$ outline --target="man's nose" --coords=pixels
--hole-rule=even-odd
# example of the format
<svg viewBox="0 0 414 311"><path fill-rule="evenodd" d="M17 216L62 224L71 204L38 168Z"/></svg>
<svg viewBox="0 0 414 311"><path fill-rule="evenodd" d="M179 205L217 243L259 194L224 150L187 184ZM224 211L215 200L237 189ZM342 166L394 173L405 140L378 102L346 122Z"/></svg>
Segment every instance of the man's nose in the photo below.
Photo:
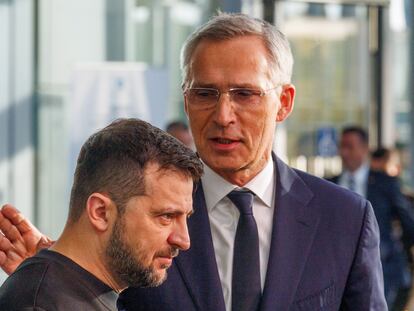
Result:
<svg viewBox="0 0 414 311"><path fill-rule="evenodd" d="M223 92L218 99L217 103L215 107L214 117L214 121L219 125L223 127L227 126L235 121L235 104L232 100L229 92Z"/></svg>
<svg viewBox="0 0 414 311"><path fill-rule="evenodd" d="M190 247L190 239L188 231L187 223L188 222L185 221L177 223L175 229L171 233L168 239L168 243L183 251L188 250Z"/></svg>

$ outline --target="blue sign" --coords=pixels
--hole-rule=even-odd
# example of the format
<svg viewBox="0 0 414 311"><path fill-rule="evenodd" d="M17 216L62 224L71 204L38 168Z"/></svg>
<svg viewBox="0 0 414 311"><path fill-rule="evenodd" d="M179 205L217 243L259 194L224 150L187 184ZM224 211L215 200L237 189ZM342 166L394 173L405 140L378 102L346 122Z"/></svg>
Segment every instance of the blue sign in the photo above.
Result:
<svg viewBox="0 0 414 311"><path fill-rule="evenodd" d="M316 135L317 135L316 144L317 155L319 156L326 157L331 157L337 155L337 140L336 129L333 127L322 127L318 129L317 128Z"/></svg>

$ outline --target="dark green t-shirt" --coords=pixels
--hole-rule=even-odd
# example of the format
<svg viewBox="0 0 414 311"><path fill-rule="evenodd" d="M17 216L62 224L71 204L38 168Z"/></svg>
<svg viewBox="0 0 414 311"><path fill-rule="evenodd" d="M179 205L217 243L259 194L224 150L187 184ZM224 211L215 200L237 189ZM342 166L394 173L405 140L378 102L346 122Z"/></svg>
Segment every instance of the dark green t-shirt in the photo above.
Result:
<svg viewBox="0 0 414 311"><path fill-rule="evenodd" d="M69 311L110 310L117 310L116 303L118 296L111 288L102 282L93 275L65 256L59 253L48 250L42 250L35 256L25 260L7 280L3 284L0 289L0 310L5 311L27 311L31 310L42 311Z"/></svg>

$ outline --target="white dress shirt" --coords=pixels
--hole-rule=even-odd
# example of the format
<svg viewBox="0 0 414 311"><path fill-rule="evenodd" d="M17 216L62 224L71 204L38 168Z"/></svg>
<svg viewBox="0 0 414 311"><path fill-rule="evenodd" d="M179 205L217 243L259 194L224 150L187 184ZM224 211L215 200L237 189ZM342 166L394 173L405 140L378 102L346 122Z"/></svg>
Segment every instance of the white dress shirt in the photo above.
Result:
<svg viewBox="0 0 414 311"><path fill-rule="evenodd" d="M339 179L339 185L340 185L348 189L350 189L350 187L349 182L352 177L354 178L354 191L364 197L366 197L367 193L367 189L369 169L369 163L365 163L359 167L356 171L352 172L345 170L341 175Z"/></svg>
<svg viewBox="0 0 414 311"><path fill-rule="evenodd" d="M234 242L239 216L239 212L237 208L226 195L232 191L240 187L232 184L225 180L207 166L205 164L205 172L202 178L202 182L209 218L214 249L226 307L227 311L231 310L232 267ZM263 170L254 178L242 188L251 190L255 195L253 203L253 212L258 228L259 244L260 266L261 286L263 291L266 274L271 241L272 227L273 226L275 173L273 160L270 159Z"/></svg>

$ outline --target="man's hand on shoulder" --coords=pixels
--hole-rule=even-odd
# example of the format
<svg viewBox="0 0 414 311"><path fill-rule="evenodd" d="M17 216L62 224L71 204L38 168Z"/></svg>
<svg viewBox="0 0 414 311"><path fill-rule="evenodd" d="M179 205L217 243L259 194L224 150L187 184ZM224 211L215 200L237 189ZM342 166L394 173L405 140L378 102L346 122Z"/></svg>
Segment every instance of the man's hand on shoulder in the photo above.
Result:
<svg viewBox="0 0 414 311"><path fill-rule="evenodd" d="M49 247L53 242L48 237L44 235L12 205L5 204L0 211L0 266L7 274L11 274L18 266L25 259L32 256L41 249Z"/></svg>

